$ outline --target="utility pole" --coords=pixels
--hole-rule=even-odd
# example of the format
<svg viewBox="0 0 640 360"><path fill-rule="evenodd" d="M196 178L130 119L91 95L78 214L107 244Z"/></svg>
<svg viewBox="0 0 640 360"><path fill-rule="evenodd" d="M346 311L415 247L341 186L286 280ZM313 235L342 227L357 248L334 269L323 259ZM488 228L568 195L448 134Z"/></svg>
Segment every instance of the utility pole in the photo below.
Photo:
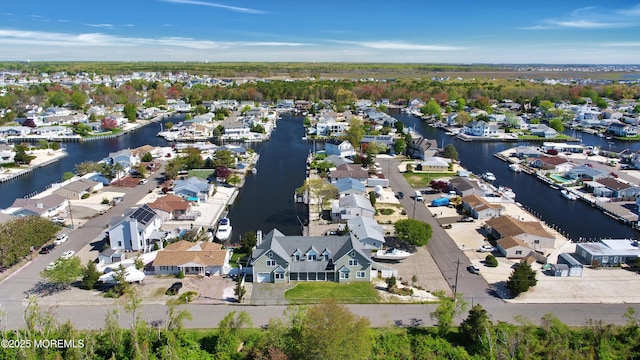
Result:
<svg viewBox="0 0 640 360"><path fill-rule="evenodd" d="M413 215L412 218L415 219L415 214L417 199L418 198L414 197L413 211Z"/></svg>
<svg viewBox="0 0 640 360"><path fill-rule="evenodd" d="M71 223L71 229L74 229L74 223L72 215L71 206L71 204L67 195L67 199L69 210L69 215Z"/></svg>
<svg viewBox="0 0 640 360"><path fill-rule="evenodd" d="M457 266L456 267L456 271L454 287L454 292L453 296L455 300L456 297L458 288L457 287L458 283L458 279L459 271L460 260L458 259L456 262Z"/></svg>

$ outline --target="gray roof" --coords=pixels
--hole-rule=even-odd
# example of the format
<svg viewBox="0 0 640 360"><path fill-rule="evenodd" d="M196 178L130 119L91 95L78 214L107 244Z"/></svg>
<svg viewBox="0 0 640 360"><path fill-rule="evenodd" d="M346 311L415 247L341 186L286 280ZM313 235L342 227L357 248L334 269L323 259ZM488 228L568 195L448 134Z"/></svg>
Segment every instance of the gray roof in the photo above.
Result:
<svg viewBox="0 0 640 360"><path fill-rule="evenodd" d="M348 177L350 178L343 178L337 179L335 185L340 193L347 191L354 190L363 193L366 191L365 185L361 181Z"/></svg>
<svg viewBox="0 0 640 360"><path fill-rule="evenodd" d="M98 184L100 183L98 182L93 180L87 179L81 179L74 181L63 187L63 189L65 189L78 193L89 191Z"/></svg>
<svg viewBox="0 0 640 360"><path fill-rule="evenodd" d="M375 210L371 204L371 201L363 196L358 195L354 194L350 194L339 199L339 206L342 208L354 208L356 207L375 212Z"/></svg>
<svg viewBox="0 0 640 360"><path fill-rule="evenodd" d="M208 193L209 185L208 181L201 179L197 177L191 177L186 180L174 180L174 192L178 193L182 190L187 190L196 193Z"/></svg>
<svg viewBox="0 0 640 360"><path fill-rule="evenodd" d="M17 207L39 214L43 213L62 204L68 200L64 197L56 194L50 194L52 195L45 196L41 198L19 198L15 200L11 207Z"/></svg>
<svg viewBox="0 0 640 360"><path fill-rule="evenodd" d="M469 179L462 177L454 177L450 182L451 187L460 191L465 191L473 189L476 189L484 192L479 186L477 182L473 181L470 181Z"/></svg>
<svg viewBox="0 0 640 360"><path fill-rule="evenodd" d="M363 248L362 244L358 241L353 240L350 236L286 236L276 229L274 229L265 235L260 245L255 248L252 253L252 262L256 260L265 254L270 250L283 259L290 263L294 272L296 268L306 271L314 271L315 268L325 270L328 262L324 260L318 261L291 261L293 254L298 251L305 255L309 250L313 249L317 252L319 257L327 250L331 255L329 259L336 260L346 255L351 251L356 251L365 258L370 259L370 255Z"/></svg>
<svg viewBox="0 0 640 360"><path fill-rule="evenodd" d="M385 244L384 234L384 230L381 225L380 226L376 220L364 217L354 217L356 218L349 219L347 223L348 227L351 232L352 236L358 240L367 239L373 239Z"/></svg>

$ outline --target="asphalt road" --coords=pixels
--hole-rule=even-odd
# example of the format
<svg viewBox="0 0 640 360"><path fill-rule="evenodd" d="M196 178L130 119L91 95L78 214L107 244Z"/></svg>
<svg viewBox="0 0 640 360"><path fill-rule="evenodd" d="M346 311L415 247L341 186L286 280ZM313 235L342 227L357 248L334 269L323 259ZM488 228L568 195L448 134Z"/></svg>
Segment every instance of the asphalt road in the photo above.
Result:
<svg viewBox="0 0 640 360"><path fill-rule="evenodd" d="M460 260L457 282L458 290L471 305L481 303L494 321L514 322L514 316L521 316L537 323L545 314L552 313L568 325L585 325L588 319L601 320L606 323L621 324L626 322L623 316L627 308L632 307L640 314L640 305L634 304L509 304L492 295L488 285L481 276L462 276L469 262L453 241L436 222L424 206L416 206L415 217L433 225L433 237L429 243L428 248L450 286L456 283L457 260ZM84 226L71 232L69 240L49 254L36 256L25 266L0 283L0 315L0 328L24 328L25 292L32 288L40 279L39 273L50 262L55 260L65 251L71 250L78 251L91 242L102 238L106 225L113 216L123 214L125 210L135 205L148 191L156 186L160 171L152 175L148 183L134 188L122 188L127 193L122 202L111 209L105 214L89 220ZM372 326L389 326L430 325L435 324L429 315L438 306L433 304L376 304L372 305L348 305L352 312L370 319ZM188 328L213 328L231 311L246 311L251 317L255 327L266 325L271 318L282 317L286 306L276 305L257 306L245 305L186 305L194 319L185 323ZM42 309L52 313L59 322L70 320L77 328L98 329L104 326L106 313L117 308L121 313L120 322L123 327L131 327L131 317L125 313L123 304L116 305L115 300L113 306L58 306ZM398 160L379 159L385 174L389 175L392 187L396 191L402 191L409 196L414 191L391 163ZM140 315L147 322L165 321L166 309L164 305L144 305ZM407 197L400 202L413 215L413 199ZM459 321L467 314L463 314Z"/></svg>

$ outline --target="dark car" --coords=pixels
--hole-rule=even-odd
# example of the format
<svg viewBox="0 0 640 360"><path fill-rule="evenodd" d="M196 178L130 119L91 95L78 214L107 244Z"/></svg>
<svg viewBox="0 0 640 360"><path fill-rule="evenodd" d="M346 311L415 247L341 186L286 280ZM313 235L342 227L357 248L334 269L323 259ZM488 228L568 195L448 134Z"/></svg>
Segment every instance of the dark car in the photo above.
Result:
<svg viewBox="0 0 640 360"><path fill-rule="evenodd" d="M55 247L55 245L51 244L49 244L42 247L39 252L41 254L47 254L51 252Z"/></svg>
<svg viewBox="0 0 640 360"><path fill-rule="evenodd" d="M179 292L183 285L182 282L175 282L168 288L165 294L168 295L175 295Z"/></svg>
<svg viewBox="0 0 640 360"><path fill-rule="evenodd" d="M479 274L480 272L480 268L476 265L472 265L474 264L467 266L467 270L471 273L475 274Z"/></svg>
<svg viewBox="0 0 640 360"><path fill-rule="evenodd" d="M404 193L402 192L398 192L397 196L399 200L400 199L403 199L404 197Z"/></svg>

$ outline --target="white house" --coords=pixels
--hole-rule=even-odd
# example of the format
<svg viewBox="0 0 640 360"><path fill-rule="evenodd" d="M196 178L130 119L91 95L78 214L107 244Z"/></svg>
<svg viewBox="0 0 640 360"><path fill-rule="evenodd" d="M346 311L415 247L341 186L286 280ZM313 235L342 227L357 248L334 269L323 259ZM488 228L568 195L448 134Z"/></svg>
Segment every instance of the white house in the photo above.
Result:
<svg viewBox="0 0 640 360"><path fill-rule="evenodd" d="M487 137L494 136L498 134L498 125L488 123L484 121L480 120L481 121L474 121L468 124L463 128L463 132L468 135L474 136Z"/></svg>
<svg viewBox="0 0 640 360"><path fill-rule="evenodd" d="M129 251L141 251L148 252L150 249L151 236L153 232L159 230L162 223L161 217L153 210L145 204L117 223L108 230L108 235L111 249Z"/></svg>
<svg viewBox="0 0 640 360"><path fill-rule="evenodd" d="M329 139L325 144L325 153L328 155L336 155L342 157L353 156L356 154L355 150L349 141L345 140L335 139Z"/></svg>

